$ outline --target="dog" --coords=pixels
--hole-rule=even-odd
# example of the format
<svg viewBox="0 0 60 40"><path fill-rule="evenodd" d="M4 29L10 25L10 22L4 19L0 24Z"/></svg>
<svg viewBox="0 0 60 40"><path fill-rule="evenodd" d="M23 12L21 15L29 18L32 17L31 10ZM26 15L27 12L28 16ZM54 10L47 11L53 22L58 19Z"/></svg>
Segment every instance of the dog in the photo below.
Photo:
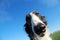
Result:
<svg viewBox="0 0 60 40"><path fill-rule="evenodd" d="M50 36L50 31L49 33L47 22L45 16L43 16L39 15L39 13L35 11L34 12L30 12L32 13L26 15L26 22L24 26L25 26L25 30L28 35L30 39L31 40L52 40Z"/></svg>

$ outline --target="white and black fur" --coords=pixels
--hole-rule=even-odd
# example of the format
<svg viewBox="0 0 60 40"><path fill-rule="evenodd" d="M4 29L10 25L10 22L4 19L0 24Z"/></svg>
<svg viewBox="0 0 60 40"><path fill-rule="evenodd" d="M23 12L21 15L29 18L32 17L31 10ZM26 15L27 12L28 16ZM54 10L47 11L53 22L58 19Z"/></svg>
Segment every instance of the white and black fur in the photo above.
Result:
<svg viewBox="0 0 60 40"><path fill-rule="evenodd" d="M24 26L25 26L25 30L30 38L30 40L53 40L50 38L50 34L47 26L47 22L45 18L45 16L38 15L40 14L37 12L31 12L31 13L26 15L26 22Z"/></svg>

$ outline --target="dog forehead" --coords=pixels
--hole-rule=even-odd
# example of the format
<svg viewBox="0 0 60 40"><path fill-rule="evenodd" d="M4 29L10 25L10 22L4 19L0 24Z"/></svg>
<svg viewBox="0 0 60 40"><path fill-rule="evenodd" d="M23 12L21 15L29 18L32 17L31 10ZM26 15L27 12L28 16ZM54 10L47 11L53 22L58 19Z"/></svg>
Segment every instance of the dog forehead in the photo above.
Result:
<svg viewBox="0 0 60 40"><path fill-rule="evenodd" d="M30 12L33 14L37 16L40 16L38 12L34 11L35 12Z"/></svg>
<svg viewBox="0 0 60 40"><path fill-rule="evenodd" d="M39 14L38 12L33 12L33 15L34 13L37 17Z"/></svg>
<svg viewBox="0 0 60 40"><path fill-rule="evenodd" d="M39 17L40 16L38 16L32 12L30 13L33 23L37 25L39 23L45 24L43 22Z"/></svg>

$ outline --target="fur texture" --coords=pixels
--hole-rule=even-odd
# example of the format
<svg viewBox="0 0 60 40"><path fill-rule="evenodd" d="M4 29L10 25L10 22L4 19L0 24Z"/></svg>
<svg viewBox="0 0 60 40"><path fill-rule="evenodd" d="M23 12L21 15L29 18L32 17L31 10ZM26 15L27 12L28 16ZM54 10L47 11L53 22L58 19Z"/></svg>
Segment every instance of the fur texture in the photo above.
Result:
<svg viewBox="0 0 60 40"><path fill-rule="evenodd" d="M38 15L40 14L37 12L31 12L31 13L26 15L26 22L24 26L25 26L25 30L26 32L30 38L30 40L53 40L50 38L50 34L47 26L47 22L45 18L45 16Z"/></svg>

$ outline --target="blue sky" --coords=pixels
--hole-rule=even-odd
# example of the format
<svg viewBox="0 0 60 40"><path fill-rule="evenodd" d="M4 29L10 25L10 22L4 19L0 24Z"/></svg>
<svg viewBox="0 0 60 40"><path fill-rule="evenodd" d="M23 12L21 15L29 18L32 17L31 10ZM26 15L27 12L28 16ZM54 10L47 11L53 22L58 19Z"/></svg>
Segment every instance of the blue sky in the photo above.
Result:
<svg viewBox="0 0 60 40"><path fill-rule="evenodd" d="M29 12L35 11L39 12L41 15L45 16L48 23L49 29L51 33L56 32L54 31L60 30L60 0L0 0L0 40L29 40L29 39L25 31L24 30L25 18L26 14L31 13Z"/></svg>

